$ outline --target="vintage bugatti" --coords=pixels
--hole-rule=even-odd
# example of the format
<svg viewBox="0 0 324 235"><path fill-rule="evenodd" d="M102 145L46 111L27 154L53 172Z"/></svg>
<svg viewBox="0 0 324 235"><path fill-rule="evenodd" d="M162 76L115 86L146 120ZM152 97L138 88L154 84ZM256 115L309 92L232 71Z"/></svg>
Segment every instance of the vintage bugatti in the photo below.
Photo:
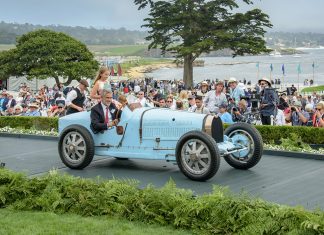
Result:
<svg viewBox="0 0 324 235"><path fill-rule="evenodd" d="M230 126L223 131L223 125L219 117L182 111L174 111L169 109L159 108L125 106L119 124L103 133L94 134L90 128L90 112L82 112L66 116L59 119L59 137L58 150L61 159L66 166L73 169L82 169L90 164L94 155L106 156L118 158L134 159L163 160L176 162L184 175L193 180L204 181L214 176L218 170L222 156L228 164L237 169L248 169L256 165L261 158L263 150L263 141L258 131L248 123L237 123Z"/></svg>

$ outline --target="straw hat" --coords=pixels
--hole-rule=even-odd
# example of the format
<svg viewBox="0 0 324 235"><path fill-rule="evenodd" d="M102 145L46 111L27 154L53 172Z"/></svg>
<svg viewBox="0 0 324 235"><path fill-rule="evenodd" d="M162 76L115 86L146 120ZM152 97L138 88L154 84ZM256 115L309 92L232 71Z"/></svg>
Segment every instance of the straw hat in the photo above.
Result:
<svg viewBox="0 0 324 235"><path fill-rule="evenodd" d="M201 81L201 86L205 85L208 86L208 82L207 81L203 81L202 83Z"/></svg>
<svg viewBox="0 0 324 235"><path fill-rule="evenodd" d="M230 77L228 81L228 84L233 83L237 83L237 82L236 78L232 77Z"/></svg>
<svg viewBox="0 0 324 235"><path fill-rule="evenodd" d="M258 84L260 84L261 81L263 81L267 82L270 87L271 87L271 83L269 79L265 77L262 78L258 80Z"/></svg>
<svg viewBox="0 0 324 235"><path fill-rule="evenodd" d="M39 108L38 104L36 103L31 103L30 102L29 107L32 107Z"/></svg>

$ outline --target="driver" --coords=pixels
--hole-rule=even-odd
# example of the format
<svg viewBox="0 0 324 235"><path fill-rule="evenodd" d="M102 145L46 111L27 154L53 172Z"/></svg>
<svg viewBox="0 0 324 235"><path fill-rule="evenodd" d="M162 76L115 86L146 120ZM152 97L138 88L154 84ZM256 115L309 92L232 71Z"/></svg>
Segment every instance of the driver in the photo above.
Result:
<svg viewBox="0 0 324 235"><path fill-rule="evenodd" d="M109 128L110 128L117 125L118 124L118 120L116 118L117 108L113 102L112 104L112 95L113 95L112 91L104 90L103 91L101 95L101 102L92 107L90 116L91 118L91 122L90 127L94 134L101 133L102 133Z"/></svg>

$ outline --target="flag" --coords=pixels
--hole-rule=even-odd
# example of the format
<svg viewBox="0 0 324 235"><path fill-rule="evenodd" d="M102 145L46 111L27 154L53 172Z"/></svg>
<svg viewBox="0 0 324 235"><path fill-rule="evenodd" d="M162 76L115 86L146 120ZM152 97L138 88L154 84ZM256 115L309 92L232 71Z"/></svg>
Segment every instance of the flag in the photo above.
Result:
<svg viewBox="0 0 324 235"><path fill-rule="evenodd" d="M284 76L285 74L285 67L283 63L282 65L282 72Z"/></svg>
<svg viewBox="0 0 324 235"><path fill-rule="evenodd" d="M273 70L273 65L271 63L270 67L271 73Z"/></svg>
<svg viewBox="0 0 324 235"><path fill-rule="evenodd" d="M302 73L301 72L301 65L299 63L297 69L298 74Z"/></svg>
<svg viewBox="0 0 324 235"><path fill-rule="evenodd" d="M111 71L110 75L113 76L114 76L114 68L115 67L111 66Z"/></svg>
<svg viewBox="0 0 324 235"><path fill-rule="evenodd" d="M117 70L118 68L117 72L118 76L122 76L122 69L119 63L118 62L118 66Z"/></svg>
<svg viewBox="0 0 324 235"><path fill-rule="evenodd" d="M256 67L259 68L259 63L260 62L256 63Z"/></svg>

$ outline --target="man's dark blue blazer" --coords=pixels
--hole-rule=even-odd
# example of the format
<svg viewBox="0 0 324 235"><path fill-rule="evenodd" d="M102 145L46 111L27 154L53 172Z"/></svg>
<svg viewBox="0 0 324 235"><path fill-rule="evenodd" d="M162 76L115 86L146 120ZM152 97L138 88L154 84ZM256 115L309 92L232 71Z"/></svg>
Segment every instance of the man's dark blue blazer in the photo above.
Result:
<svg viewBox="0 0 324 235"><path fill-rule="evenodd" d="M90 116L91 118L91 122L90 127L94 134L101 133L108 129L107 125L105 122L105 117L103 109L101 103L98 103L98 104L92 107ZM116 108L115 104L111 103L109 107L110 115L111 113L112 120L115 120L116 119L117 107Z"/></svg>

